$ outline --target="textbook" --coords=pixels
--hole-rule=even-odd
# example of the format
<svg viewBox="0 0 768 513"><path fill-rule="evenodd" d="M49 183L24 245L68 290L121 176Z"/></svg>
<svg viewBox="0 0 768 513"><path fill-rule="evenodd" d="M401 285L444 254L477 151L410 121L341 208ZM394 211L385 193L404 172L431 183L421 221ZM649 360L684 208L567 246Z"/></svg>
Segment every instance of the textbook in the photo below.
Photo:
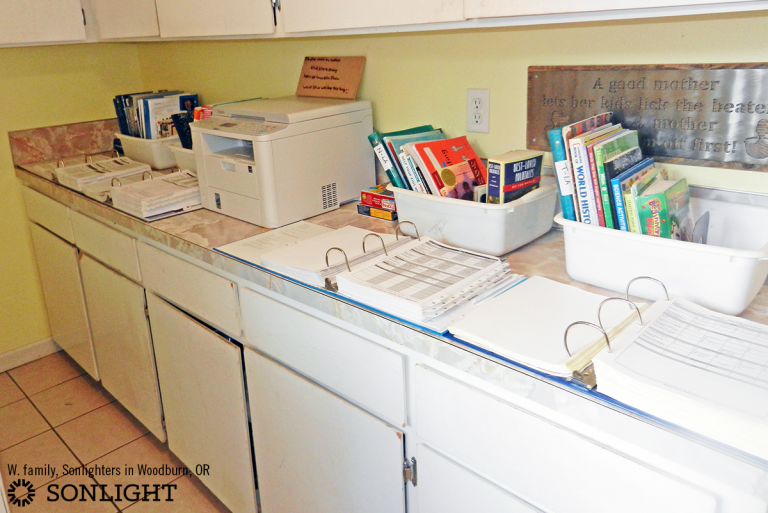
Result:
<svg viewBox="0 0 768 513"><path fill-rule="evenodd" d="M507 203L516 199L539 187L541 179L541 171L544 153L530 150L515 150L488 159L488 172L487 203L498 204Z"/></svg>
<svg viewBox="0 0 768 513"><path fill-rule="evenodd" d="M556 128L548 132L555 171L563 216L566 219L576 221L574 209L573 196L573 180L569 162L566 157L562 133L562 129Z"/></svg>
<svg viewBox="0 0 768 513"><path fill-rule="evenodd" d="M600 189L600 194L605 217L606 227L611 228L617 228L615 209L610 192L610 180L616 175L606 174L605 169L604 162L611 159L620 153L634 147L638 147L638 136L636 131L624 129L603 140L597 142L593 145L594 161Z"/></svg>
<svg viewBox="0 0 768 513"><path fill-rule="evenodd" d="M457 184L454 171L444 169L450 166L474 159L474 163L466 173L466 180L471 180L470 188L487 183L487 171L481 160L473 150L466 137L466 136L456 138L405 144L404 148L410 154L428 185L431 193L446 197ZM470 172L473 176L469 176Z"/></svg>
<svg viewBox="0 0 768 513"><path fill-rule="evenodd" d="M385 171L393 186L408 189L403 177L400 173L394 161L396 157L390 153L383 140L386 137L419 133L433 130L432 125L425 125L403 130L386 133L380 133L375 131L367 137L383 170Z"/></svg>
<svg viewBox="0 0 768 513"><path fill-rule="evenodd" d="M623 231L629 231L628 220L623 197L626 192L630 190L631 185L640 179L652 169L654 162L652 158L648 158L636 164L611 180L611 188L614 201L616 206L617 218L619 229Z"/></svg>
<svg viewBox="0 0 768 513"><path fill-rule="evenodd" d="M408 183L410 189L418 192L429 193L427 186L422 177L418 169L414 169L406 160L405 153L403 149L403 145L410 143L447 139L445 135L441 129L427 131L409 134L388 136L383 136L382 140L390 153L394 158L394 163L397 167L399 171Z"/></svg>
<svg viewBox="0 0 768 513"><path fill-rule="evenodd" d="M617 128L609 123L599 128L576 137L571 138L569 142L574 172L574 182L576 190L578 210L581 217L581 223L604 226L604 217L601 223L600 215L603 205L598 206L596 193L586 146L591 140L616 130Z"/></svg>

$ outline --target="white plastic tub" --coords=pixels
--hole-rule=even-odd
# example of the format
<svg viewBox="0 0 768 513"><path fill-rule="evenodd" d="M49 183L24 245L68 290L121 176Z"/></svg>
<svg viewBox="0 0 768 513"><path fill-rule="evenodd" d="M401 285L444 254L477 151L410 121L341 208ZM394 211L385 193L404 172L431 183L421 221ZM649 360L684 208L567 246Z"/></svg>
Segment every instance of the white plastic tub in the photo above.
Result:
<svg viewBox="0 0 768 513"><path fill-rule="evenodd" d="M185 169L197 174L196 160L194 150L184 148L179 142L171 144L169 147L174 157L176 165L181 169Z"/></svg>
<svg viewBox="0 0 768 513"><path fill-rule="evenodd" d="M136 161L148 164L155 169L165 169L174 166L176 161L169 146L173 143L179 142L179 136L174 136L157 139L146 139L129 136L116 132L115 137L119 138L126 156Z"/></svg>
<svg viewBox="0 0 768 513"><path fill-rule="evenodd" d="M505 254L537 238L550 230L557 200L557 189L549 177L542 177L542 186L517 200L504 204L488 204L424 194L389 186L389 190L394 192L399 221L411 221L417 226L420 235L427 235L439 241L462 248L498 256ZM409 225L403 225L403 233L414 235Z"/></svg>
<svg viewBox="0 0 768 513"><path fill-rule="evenodd" d="M555 222L563 226L567 271L572 279L615 291L623 297L628 281L638 276L651 276L663 282L672 298L681 297L720 312L736 315L741 313L757 294L768 275L768 197L764 195L695 187L691 187L692 198L691 205L695 221L708 210L710 215L707 245L664 239L583 224L563 219L560 213L555 218ZM631 295L652 299L660 297L660 287L648 281L639 281L632 285Z"/></svg>

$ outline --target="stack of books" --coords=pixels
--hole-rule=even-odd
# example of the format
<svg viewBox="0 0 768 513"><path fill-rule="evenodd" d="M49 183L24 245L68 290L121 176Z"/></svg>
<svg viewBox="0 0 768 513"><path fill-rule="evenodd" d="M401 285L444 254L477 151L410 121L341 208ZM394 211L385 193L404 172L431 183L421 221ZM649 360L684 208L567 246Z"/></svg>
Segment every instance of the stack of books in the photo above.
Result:
<svg viewBox="0 0 768 513"><path fill-rule="evenodd" d="M140 175L151 170L149 165L134 161L126 157L120 157L63 167L55 169L55 175L59 183L64 186L77 191L83 191L83 188L97 182L110 183L113 178L121 178L133 175Z"/></svg>
<svg viewBox="0 0 768 513"><path fill-rule="evenodd" d="M198 95L181 91L156 91L118 95L113 100L120 130L122 134L134 137L148 139L156 139L176 135L176 130L171 116L183 112L187 112L191 114L198 105Z"/></svg>
<svg viewBox="0 0 768 513"><path fill-rule="evenodd" d="M473 201L476 188L486 185L488 179L486 167L471 146L465 136L448 139L441 129L434 129L431 124L396 132L384 133L375 132L369 136L369 140L381 165L393 186L417 192Z"/></svg>
<svg viewBox="0 0 768 513"><path fill-rule="evenodd" d="M692 240L693 223L690 208L690 196L686 180L669 181L665 169L656 165L652 158L643 158L638 133L611 122L612 114L607 112L549 131L549 136L561 197L563 218L582 223L636 233L688 241Z"/></svg>
<svg viewBox="0 0 768 513"><path fill-rule="evenodd" d="M201 207L200 192L197 176L185 170L161 177L112 188L110 194L115 208L142 219L152 221Z"/></svg>

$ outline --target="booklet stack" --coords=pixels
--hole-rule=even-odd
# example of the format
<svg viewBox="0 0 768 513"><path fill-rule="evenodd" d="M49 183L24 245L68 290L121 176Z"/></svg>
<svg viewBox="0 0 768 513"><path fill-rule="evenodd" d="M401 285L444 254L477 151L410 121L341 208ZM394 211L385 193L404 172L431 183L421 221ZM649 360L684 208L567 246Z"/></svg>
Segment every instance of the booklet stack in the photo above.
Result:
<svg viewBox="0 0 768 513"><path fill-rule="evenodd" d="M185 170L161 177L112 188L110 194L115 208L145 220L154 220L201 207L199 186L197 176Z"/></svg>
<svg viewBox="0 0 768 513"><path fill-rule="evenodd" d="M55 171L56 178L61 185L77 191L82 191L85 186L101 181L105 181L109 184L113 178L120 178L133 175L140 175L145 172L150 172L151 168L149 165L134 161L126 157L119 157L99 161L58 168Z"/></svg>

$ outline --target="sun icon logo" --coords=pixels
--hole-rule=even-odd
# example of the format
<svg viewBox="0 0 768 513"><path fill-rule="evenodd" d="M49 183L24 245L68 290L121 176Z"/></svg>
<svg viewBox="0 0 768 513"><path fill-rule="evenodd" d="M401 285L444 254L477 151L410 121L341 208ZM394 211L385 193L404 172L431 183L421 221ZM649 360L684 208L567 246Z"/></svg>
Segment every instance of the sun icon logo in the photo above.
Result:
<svg viewBox="0 0 768 513"><path fill-rule="evenodd" d="M30 504L34 498L35 494L35 490L31 482L25 479L18 479L10 485L7 491L10 504L22 507Z"/></svg>

